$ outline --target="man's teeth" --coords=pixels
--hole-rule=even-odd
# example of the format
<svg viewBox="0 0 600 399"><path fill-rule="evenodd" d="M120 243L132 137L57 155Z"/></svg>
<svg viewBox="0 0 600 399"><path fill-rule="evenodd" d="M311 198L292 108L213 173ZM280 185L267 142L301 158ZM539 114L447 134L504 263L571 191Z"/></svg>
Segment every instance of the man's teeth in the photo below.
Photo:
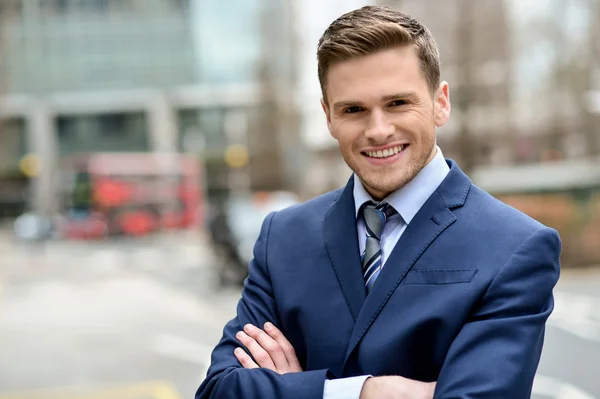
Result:
<svg viewBox="0 0 600 399"><path fill-rule="evenodd" d="M400 145L402 146L397 146L392 148L378 151L366 151L366 154L370 157L379 158L383 158L392 156L402 151L404 147L404 145Z"/></svg>

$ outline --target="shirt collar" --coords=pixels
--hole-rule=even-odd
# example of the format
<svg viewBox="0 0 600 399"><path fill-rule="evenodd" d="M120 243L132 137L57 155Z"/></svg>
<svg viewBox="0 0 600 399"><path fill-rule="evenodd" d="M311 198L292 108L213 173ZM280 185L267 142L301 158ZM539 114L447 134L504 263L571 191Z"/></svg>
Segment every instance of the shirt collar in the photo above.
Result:
<svg viewBox="0 0 600 399"><path fill-rule="evenodd" d="M408 183L388 196L383 201L389 203L397 211L407 224L411 221L430 196L432 195L448 174L450 169L445 160L440 148L436 146L436 154L430 162ZM354 185L353 194L354 198L356 215L357 217L361 206L366 202L371 201L378 202L373 200L364 187L358 176L354 173Z"/></svg>

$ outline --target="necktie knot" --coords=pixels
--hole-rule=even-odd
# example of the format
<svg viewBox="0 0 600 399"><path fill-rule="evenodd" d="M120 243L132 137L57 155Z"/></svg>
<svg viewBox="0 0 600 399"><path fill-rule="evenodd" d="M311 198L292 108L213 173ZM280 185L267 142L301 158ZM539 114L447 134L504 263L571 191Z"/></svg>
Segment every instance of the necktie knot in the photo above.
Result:
<svg viewBox="0 0 600 399"><path fill-rule="evenodd" d="M367 235L375 238L380 239L386 220L396 213L395 209L387 203L382 203L376 204L372 202L368 202L364 204L362 209L365 222L367 229Z"/></svg>

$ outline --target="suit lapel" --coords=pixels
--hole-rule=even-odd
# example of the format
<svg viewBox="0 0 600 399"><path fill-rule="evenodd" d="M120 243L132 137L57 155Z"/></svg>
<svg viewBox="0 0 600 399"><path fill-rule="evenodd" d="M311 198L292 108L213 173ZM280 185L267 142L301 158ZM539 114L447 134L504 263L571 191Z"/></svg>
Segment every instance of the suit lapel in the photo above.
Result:
<svg viewBox="0 0 600 399"><path fill-rule="evenodd" d="M340 195L325 217L324 233L326 249L338 279L339 283L354 319L356 320L365 300L366 294L362 273L357 235L356 219L353 192L353 181L352 177L346 187L342 190Z"/></svg>
<svg viewBox="0 0 600 399"><path fill-rule="evenodd" d="M351 337L346 356L346 362L349 357L403 279L418 259L444 230L454 223L456 217L450 209L463 205L471 185L470 180L462 172L454 162L448 161L451 169L447 177L422 207L409 224L387 260L360 311Z"/></svg>

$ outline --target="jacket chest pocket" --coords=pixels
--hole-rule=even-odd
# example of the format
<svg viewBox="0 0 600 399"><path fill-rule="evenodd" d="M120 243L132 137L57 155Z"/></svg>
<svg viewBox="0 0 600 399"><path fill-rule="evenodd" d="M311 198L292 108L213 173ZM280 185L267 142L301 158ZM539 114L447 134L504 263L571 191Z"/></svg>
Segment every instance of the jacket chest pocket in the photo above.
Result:
<svg viewBox="0 0 600 399"><path fill-rule="evenodd" d="M404 280L404 284L439 285L451 284L470 283L477 272L477 269L446 270L444 269L420 269L416 270L412 270L408 272Z"/></svg>

